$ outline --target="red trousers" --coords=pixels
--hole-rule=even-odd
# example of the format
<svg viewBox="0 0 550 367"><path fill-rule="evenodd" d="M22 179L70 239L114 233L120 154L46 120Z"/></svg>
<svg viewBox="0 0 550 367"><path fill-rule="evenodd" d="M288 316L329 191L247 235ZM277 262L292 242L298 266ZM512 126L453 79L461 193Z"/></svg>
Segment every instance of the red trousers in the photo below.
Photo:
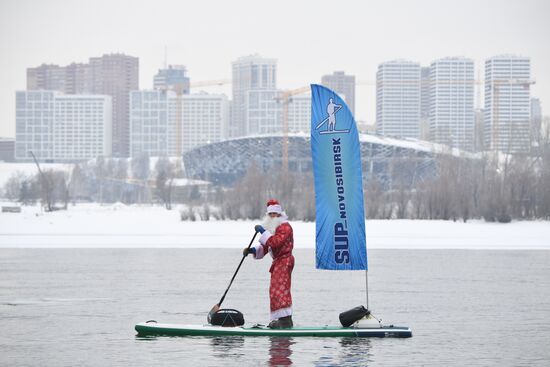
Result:
<svg viewBox="0 0 550 367"><path fill-rule="evenodd" d="M271 312L284 308L290 307L292 306L291 285L291 276L294 265L294 258L291 254L290 256L280 259L275 260L270 268L271 276L269 294L270 292L270 306Z"/></svg>

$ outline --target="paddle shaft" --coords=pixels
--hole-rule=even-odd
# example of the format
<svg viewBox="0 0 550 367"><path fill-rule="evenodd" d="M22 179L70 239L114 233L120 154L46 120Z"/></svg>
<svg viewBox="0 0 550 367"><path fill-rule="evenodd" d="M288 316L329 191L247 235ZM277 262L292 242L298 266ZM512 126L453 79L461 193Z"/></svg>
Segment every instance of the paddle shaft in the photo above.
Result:
<svg viewBox="0 0 550 367"><path fill-rule="evenodd" d="M228 286L220 300L217 305L220 307L224 300L226 295L232 284L244 260L247 256L248 255L243 255L243 256ZM258 232L256 231L249 244L247 248L248 249L250 248Z"/></svg>

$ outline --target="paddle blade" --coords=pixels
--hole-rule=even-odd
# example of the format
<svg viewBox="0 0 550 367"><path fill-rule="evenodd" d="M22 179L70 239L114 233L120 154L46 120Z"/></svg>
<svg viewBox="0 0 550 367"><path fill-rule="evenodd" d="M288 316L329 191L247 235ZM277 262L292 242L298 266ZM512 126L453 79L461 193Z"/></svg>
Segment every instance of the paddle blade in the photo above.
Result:
<svg viewBox="0 0 550 367"><path fill-rule="evenodd" d="M219 311L220 309L220 308L219 304L215 304L209 312L207 316L207 321L210 325L211 323L212 315Z"/></svg>

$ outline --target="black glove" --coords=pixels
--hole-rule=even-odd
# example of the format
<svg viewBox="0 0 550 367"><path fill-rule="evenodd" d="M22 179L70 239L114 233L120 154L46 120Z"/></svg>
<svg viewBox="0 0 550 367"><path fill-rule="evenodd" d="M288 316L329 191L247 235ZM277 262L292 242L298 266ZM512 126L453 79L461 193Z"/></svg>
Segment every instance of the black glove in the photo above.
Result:
<svg viewBox="0 0 550 367"><path fill-rule="evenodd" d="M258 224L258 225L255 226L255 231L261 233L259 234L264 234L262 233L266 230L262 227L264 226L262 226Z"/></svg>
<svg viewBox="0 0 550 367"><path fill-rule="evenodd" d="M243 249L243 256L246 256L250 254L254 254L255 256L256 252L256 249L253 247L249 248L247 248Z"/></svg>

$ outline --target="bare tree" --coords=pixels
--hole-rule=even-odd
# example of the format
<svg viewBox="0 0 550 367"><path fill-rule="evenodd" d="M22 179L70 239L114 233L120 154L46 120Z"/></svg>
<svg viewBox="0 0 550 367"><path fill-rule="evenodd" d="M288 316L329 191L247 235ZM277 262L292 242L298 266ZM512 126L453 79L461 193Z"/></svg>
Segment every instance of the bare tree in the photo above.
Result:
<svg viewBox="0 0 550 367"><path fill-rule="evenodd" d="M11 175L7 182L5 184L3 189L5 197L11 200L20 200L23 182L26 180L24 175L20 172L16 172Z"/></svg>
<svg viewBox="0 0 550 367"><path fill-rule="evenodd" d="M77 199L81 196L85 181L86 178L82 168L79 164L75 164L72 170L69 183L69 195L72 200L73 205L75 205Z"/></svg>
<svg viewBox="0 0 550 367"><path fill-rule="evenodd" d="M545 128L541 134L541 139L539 143L540 150L539 152L540 160L537 166L538 172L536 184L536 188L535 199L537 203L537 208L536 217L539 218L550 219L550 185L548 184L550 181L550 118L545 116Z"/></svg>
<svg viewBox="0 0 550 367"><path fill-rule="evenodd" d="M463 158L458 158L454 160L455 173L453 187L454 185L454 203L455 209L453 210L454 218L459 217L465 222L469 220L473 214L473 200L475 184L474 185L475 177L475 163L471 160Z"/></svg>
<svg viewBox="0 0 550 367"><path fill-rule="evenodd" d="M131 162L131 166L132 174L134 178L142 181L141 184L136 185L138 192L138 201L143 202L145 197L147 197L148 190L148 186L147 181L149 177L150 173L150 160L148 155L145 151L137 157L134 157Z"/></svg>
<svg viewBox="0 0 550 367"><path fill-rule="evenodd" d="M131 167L133 177L142 180L144 180L148 178L150 174L150 160L148 154L144 152L137 157L133 157Z"/></svg>
<svg viewBox="0 0 550 367"><path fill-rule="evenodd" d="M367 183L364 190L364 203L366 218L371 219L376 219L380 218L381 207L383 204L382 202L384 194L380 182L375 178L370 178Z"/></svg>
<svg viewBox="0 0 550 367"><path fill-rule="evenodd" d="M95 162L94 171L98 189L99 203L103 203L103 189L106 171L105 164L105 160L103 156L98 156Z"/></svg>
<svg viewBox="0 0 550 367"><path fill-rule="evenodd" d="M262 217L264 213L263 208L267 190L267 180L265 174L260 170L255 162L252 162L248 169L246 174L235 186L224 207L229 217L257 219Z"/></svg>
<svg viewBox="0 0 550 367"><path fill-rule="evenodd" d="M168 210L172 209L171 208L171 193L172 181L174 177L174 165L165 157L160 157L155 165L156 177L156 188L157 194L160 199Z"/></svg>
<svg viewBox="0 0 550 367"><path fill-rule="evenodd" d="M304 174L300 176L296 176L297 183L296 187L297 189L296 193L295 198L296 207L294 208L295 212L291 213L293 218L302 220L307 221L315 221L315 193L313 179L312 175Z"/></svg>
<svg viewBox="0 0 550 367"><path fill-rule="evenodd" d="M424 202L425 198L424 193L421 189L421 184L418 184L416 188L411 191L411 219L422 219L424 215Z"/></svg>
<svg viewBox="0 0 550 367"><path fill-rule="evenodd" d="M38 190L34 189L33 191L33 186L37 185L33 185L33 181L31 180L23 180L21 183L21 187L19 195L19 201L24 205L26 205L32 202L36 202L36 196L34 193Z"/></svg>

